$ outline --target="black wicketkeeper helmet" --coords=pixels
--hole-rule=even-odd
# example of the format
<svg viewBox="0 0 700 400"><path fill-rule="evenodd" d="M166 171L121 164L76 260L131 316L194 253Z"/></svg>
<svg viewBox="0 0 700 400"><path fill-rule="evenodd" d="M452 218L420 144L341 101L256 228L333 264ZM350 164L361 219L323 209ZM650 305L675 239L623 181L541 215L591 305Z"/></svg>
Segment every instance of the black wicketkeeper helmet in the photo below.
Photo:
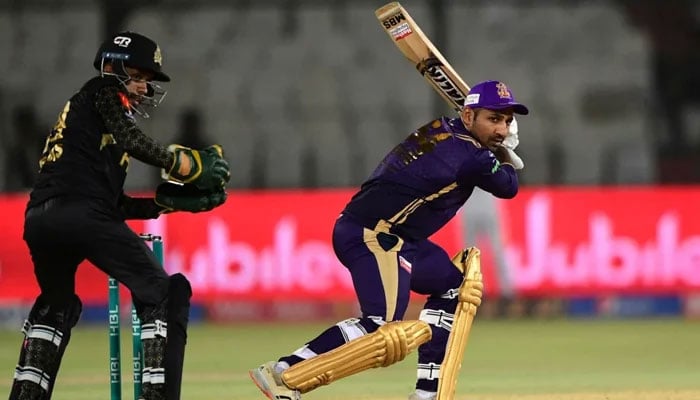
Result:
<svg viewBox="0 0 700 400"><path fill-rule="evenodd" d="M134 32L124 31L116 34L104 41L98 50L93 65L100 72L101 76L115 76L125 87L131 78L126 70L126 66L153 73L152 81L169 82L171 78L162 71L162 53L156 42L143 35ZM167 92L159 86L150 80L147 84L147 93L143 96L129 95L138 98L138 102L132 102L132 109L142 116L148 118L148 114L142 106L156 107L162 102ZM111 72L106 72L103 67L108 63L112 65Z"/></svg>
<svg viewBox="0 0 700 400"><path fill-rule="evenodd" d="M153 80L157 81L166 82L170 82L170 77L162 71L162 56L161 51L156 42L147 37L137 33L127 31L113 35L102 43L96 55L93 65L100 72L104 62L110 62L121 61L124 66L141 69L152 72L154 76Z"/></svg>

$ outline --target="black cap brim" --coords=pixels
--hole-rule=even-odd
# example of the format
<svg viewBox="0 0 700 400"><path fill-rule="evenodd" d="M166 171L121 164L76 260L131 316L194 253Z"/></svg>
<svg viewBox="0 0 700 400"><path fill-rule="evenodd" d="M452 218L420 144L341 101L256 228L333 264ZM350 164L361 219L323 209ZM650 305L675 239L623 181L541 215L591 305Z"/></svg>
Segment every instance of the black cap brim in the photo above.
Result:
<svg viewBox="0 0 700 400"><path fill-rule="evenodd" d="M166 74L162 72L158 72L154 71L153 70L154 76L152 80L162 82L170 82L171 80L171 78Z"/></svg>

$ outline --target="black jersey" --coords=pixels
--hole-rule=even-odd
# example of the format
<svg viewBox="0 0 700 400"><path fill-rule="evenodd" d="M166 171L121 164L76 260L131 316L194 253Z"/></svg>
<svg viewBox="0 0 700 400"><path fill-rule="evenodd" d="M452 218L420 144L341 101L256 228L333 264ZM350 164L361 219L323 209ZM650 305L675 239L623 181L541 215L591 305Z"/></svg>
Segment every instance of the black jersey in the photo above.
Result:
<svg viewBox="0 0 700 400"><path fill-rule="evenodd" d="M89 199L109 209L117 210L123 198L123 188L129 163L130 156L156 167L169 168L173 163L172 153L149 137L143 134L136 124L124 86L117 79L110 77L98 77L90 80L66 103L47 139L39 163L40 170L29 200L28 208L54 197Z"/></svg>

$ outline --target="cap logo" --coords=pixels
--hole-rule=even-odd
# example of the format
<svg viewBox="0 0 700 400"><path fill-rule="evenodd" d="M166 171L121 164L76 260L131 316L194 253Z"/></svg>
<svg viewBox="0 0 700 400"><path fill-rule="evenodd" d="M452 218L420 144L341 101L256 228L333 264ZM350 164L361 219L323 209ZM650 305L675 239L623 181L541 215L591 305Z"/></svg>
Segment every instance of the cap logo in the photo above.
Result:
<svg viewBox="0 0 700 400"><path fill-rule="evenodd" d="M496 86L497 90L497 94L498 94L500 98L508 98L508 99L512 98L512 96L509 90L505 84L501 82L499 82Z"/></svg>
<svg viewBox="0 0 700 400"><path fill-rule="evenodd" d="M122 36L118 36L114 38L113 43L121 47L128 47L131 41L131 38Z"/></svg>
<svg viewBox="0 0 700 400"><path fill-rule="evenodd" d="M153 59L155 63L162 66L162 55L159 46L156 46L156 50L155 48Z"/></svg>
<svg viewBox="0 0 700 400"><path fill-rule="evenodd" d="M474 93L476 94L470 94L466 96L465 105L469 105L478 104L480 99L480 94L478 93Z"/></svg>

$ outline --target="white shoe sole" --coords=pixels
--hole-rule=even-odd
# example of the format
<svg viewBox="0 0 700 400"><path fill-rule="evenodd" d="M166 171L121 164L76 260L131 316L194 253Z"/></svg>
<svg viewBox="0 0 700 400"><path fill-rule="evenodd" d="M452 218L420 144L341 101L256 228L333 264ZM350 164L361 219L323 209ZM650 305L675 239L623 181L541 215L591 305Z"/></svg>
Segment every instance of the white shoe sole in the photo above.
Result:
<svg viewBox="0 0 700 400"><path fill-rule="evenodd" d="M261 391L265 396L271 400L275 400L272 394L271 389L267 386L265 378L260 371L260 367L255 369L251 370L250 369L249 374L251 378L255 384Z"/></svg>
<svg viewBox="0 0 700 400"><path fill-rule="evenodd" d="M273 400L299 400L301 396L293 391L289 390L292 394L291 395L281 394L275 395L274 393L276 388L270 388L268 382L274 382L274 378L269 371L264 371L265 366L262 366L249 371L249 375L255 384L268 399Z"/></svg>

